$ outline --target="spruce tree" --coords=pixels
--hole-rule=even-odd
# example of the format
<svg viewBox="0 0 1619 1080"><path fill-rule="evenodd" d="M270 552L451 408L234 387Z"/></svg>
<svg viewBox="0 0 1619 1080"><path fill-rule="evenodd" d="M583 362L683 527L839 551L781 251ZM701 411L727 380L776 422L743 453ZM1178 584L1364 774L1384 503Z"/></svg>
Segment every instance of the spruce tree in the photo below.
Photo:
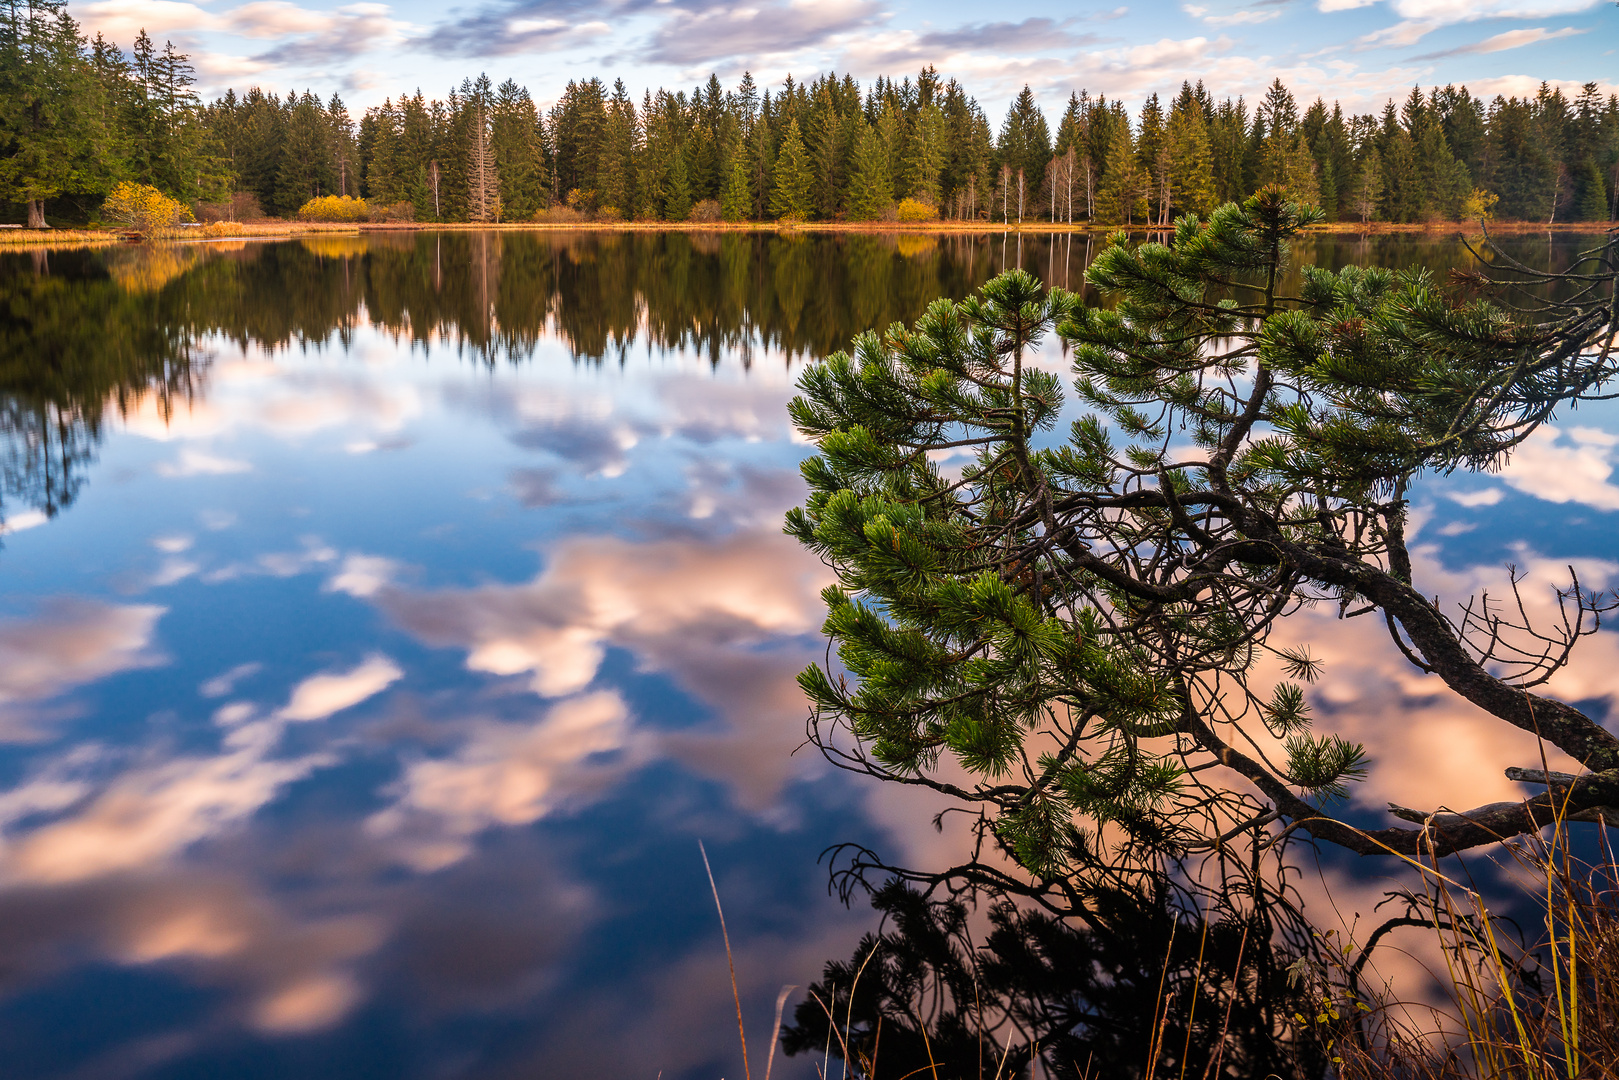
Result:
<svg viewBox="0 0 1619 1080"><path fill-rule="evenodd" d="M1216 205L1210 144L1201 108L1189 98L1173 107L1165 135L1169 162L1169 189L1176 213L1193 213L1205 217Z"/></svg>
<svg viewBox="0 0 1619 1080"><path fill-rule="evenodd" d="M1101 220L1108 223L1129 225L1147 214L1147 206L1143 191L1143 180L1137 164L1132 134L1127 117L1122 117L1113 127L1112 141L1108 149L1105 170L1099 194Z"/></svg>
<svg viewBox="0 0 1619 1080"><path fill-rule="evenodd" d="M353 197L359 195L359 170L353 123L346 106L335 92L327 104L327 124L331 139L333 168L336 173L333 190L337 195Z"/></svg>
<svg viewBox="0 0 1619 1080"><path fill-rule="evenodd" d="M492 144L491 133L493 117L494 91L487 75L482 73L475 82L463 85L463 109L466 128L466 216L469 221L483 223L500 221L502 213L497 158Z"/></svg>
<svg viewBox="0 0 1619 1080"><path fill-rule="evenodd" d="M1015 175L1021 169L1025 176L1038 179L1042 175L1051 156L1051 145L1049 128L1029 86L1025 85L1010 105L1001 129L996 149L1000 164L1009 165Z"/></svg>
<svg viewBox="0 0 1619 1080"><path fill-rule="evenodd" d="M676 146L670 156L667 186L662 210L664 218L670 221L684 221L689 215L694 202L687 157L682 148Z"/></svg>
<svg viewBox="0 0 1619 1080"><path fill-rule="evenodd" d="M744 147L739 143L731 157L727 173L727 179L721 195L721 212L723 219L729 222L745 221L750 215L753 200L748 180L747 158Z"/></svg>
<svg viewBox="0 0 1619 1080"><path fill-rule="evenodd" d="M272 203L265 209L289 217L310 199L333 192L335 187L334 159L329 118L319 98L306 90L291 106L287 112L285 135Z"/></svg>
<svg viewBox="0 0 1619 1080"><path fill-rule="evenodd" d="M1158 96L1155 92L1148 96L1141 109L1136 142L1136 166L1148 190L1149 218L1157 225L1167 224L1168 209L1166 196L1170 175L1169 150L1165 122Z"/></svg>
<svg viewBox="0 0 1619 1080"><path fill-rule="evenodd" d="M894 180L904 175L904 156L906 140L905 123L901 113L889 99L883 105L872 124L887 157L887 174L891 187Z"/></svg>
<svg viewBox="0 0 1619 1080"><path fill-rule="evenodd" d="M762 114L750 127L746 154L749 186L752 202L749 216L757 220L765 218L770 207L774 186L774 175L776 156L775 143L770 120L770 97L768 91L763 95Z"/></svg>
<svg viewBox="0 0 1619 1080"><path fill-rule="evenodd" d="M1588 153L1580 163L1574 175L1578 194L1574 212L1575 220L1594 221L1605 221L1609 219L1609 203L1602 173L1596 162L1595 156Z"/></svg>
<svg viewBox="0 0 1619 1080"><path fill-rule="evenodd" d="M0 149L0 191L5 198L26 204L29 228L45 228L44 201L61 193L96 190L107 178L101 155L105 142L101 86L91 65L76 23L66 14L65 4L54 0L36 0L27 6L11 3L0 10Z"/></svg>
<svg viewBox="0 0 1619 1080"><path fill-rule="evenodd" d="M811 213L811 190L813 175L805 146L796 119L789 122L774 164L774 181L770 203L770 212L774 217L804 219Z"/></svg>
<svg viewBox="0 0 1619 1080"><path fill-rule="evenodd" d="M566 202L571 191L579 190L586 202L593 204L598 197L607 118L605 87L599 77L582 82L570 81L550 114L550 127L558 186L554 196Z"/></svg>
<svg viewBox="0 0 1619 1080"><path fill-rule="evenodd" d="M1357 167L1347 194L1345 209L1364 224L1376 216L1382 203L1383 189L1383 171L1381 161L1375 147L1367 147L1363 157Z"/></svg>
<svg viewBox="0 0 1619 1080"><path fill-rule="evenodd" d="M945 115L939 105L931 101L919 107L906 132L903 181L899 194L937 206L941 199L940 177L944 166L948 133Z"/></svg>
<svg viewBox="0 0 1619 1080"><path fill-rule="evenodd" d="M858 132L849 193L849 216L851 220L864 221L876 220L884 216L893 201L893 193L888 170L888 155L880 137L872 126L862 121Z"/></svg>
<svg viewBox="0 0 1619 1080"><path fill-rule="evenodd" d="M1384 220L1408 223L1420 220L1425 202L1425 195L1421 187L1420 166L1416 159L1416 148L1407 130L1398 122L1393 104L1389 102L1385 107L1380 130L1375 143L1382 166L1382 180L1383 192L1380 207Z"/></svg>
<svg viewBox="0 0 1619 1080"><path fill-rule="evenodd" d="M191 88L196 80L188 55L179 52L171 42L166 41L163 50L152 58L148 91L157 117L152 154L154 185L183 201L193 201L210 193L203 191L202 174L211 170L209 163L203 161L205 134L199 122L200 100Z"/></svg>
<svg viewBox="0 0 1619 1080"><path fill-rule="evenodd" d="M1235 100L1227 99L1215 109L1215 118L1210 128L1210 135L1213 178L1217 201L1221 203L1241 200L1252 193L1245 176L1245 161L1248 137L1248 121L1245 101L1240 97Z"/></svg>
<svg viewBox="0 0 1619 1080"><path fill-rule="evenodd" d="M368 201L384 205L391 205L402 200L400 179L397 170L397 160L400 123L391 98L385 100L382 105L368 111L362 123L362 147L368 147L365 169L365 190ZM368 138L363 134L369 130Z"/></svg>
<svg viewBox="0 0 1619 1080"><path fill-rule="evenodd" d="M815 178L813 193L814 210L820 217L831 218L839 207L839 197L845 185L845 173L843 125L829 87L823 82L817 90L809 110L807 149L811 156Z"/></svg>
<svg viewBox="0 0 1619 1080"><path fill-rule="evenodd" d="M507 78L496 90L493 104L490 136L500 188L500 199L503 221L531 221L548 203L547 180L538 112L528 91Z"/></svg>

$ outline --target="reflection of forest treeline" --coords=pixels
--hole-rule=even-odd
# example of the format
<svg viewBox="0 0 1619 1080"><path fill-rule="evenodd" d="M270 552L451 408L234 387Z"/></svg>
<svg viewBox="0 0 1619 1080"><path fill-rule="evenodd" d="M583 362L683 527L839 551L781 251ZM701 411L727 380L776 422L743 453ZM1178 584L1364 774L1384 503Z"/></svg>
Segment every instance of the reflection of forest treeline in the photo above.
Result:
<svg viewBox="0 0 1619 1080"><path fill-rule="evenodd" d="M18 503L51 515L72 502L101 436L104 419L111 408L124 413L145 395L155 395L160 411L197 392L197 372L189 345L191 332L181 321L161 315L165 287L198 260L179 249L108 253L66 252L0 256L0 305L7 315L0 323L0 516Z"/></svg>
<svg viewBox="0 0 1619 1080"><path fill-rule="evenodd" d="M104 413L153 392L162 408L197 391L191 345L209 336L268 349L349 343L361 323L379 327L403 342L491 363L526 361L544 336L556 335L578 358L626 358L633 348L691 350L717 363L730 354L746 365L761 348L796 358L825 356L865 329L912 321L936 297L965 295L1007 266L1021 265L1051 283L1078 288L1095 242L1086 236L693 233L458 233L388 232L262 244L141 245L85 252L0 256L0 288L11 316L0 331L0 420L4 436L1 498L52 513L71 502L99 437ZM1358 238L1330 234L1302 244L1292 265L1421 265L1441 273L1469 258L1459 240L1385 236ZM1577 246L1565 239L1514 239L1513 254L1532 264L1560 269Z"/></svg>
<svg viewBox="0 0 1619 1080"><path fill-rule="evenodd" d="M446 346L486 361L527 359L543 335L556 334L579 357L625 356L632 347L695 350L717 362L729 352L748 360L760 347L798 357L827 355L862 330L912 320L937 296L962 296L1007 266L1020 264L1051 283L1078 288L1095 241L1082 236L863 234L408 232L254 245L230 251L209 247L163 286L154 312L194 335L217 334L241 344L274 348L348 338L362 320L429 349ZM1459 240L1382 236L1363 238L1323 235L1302 246L1293 264L1422 265L1441 273L1469 258ZM1566 241L1527 240L1514 253L1538 265L1559 265L1574 248ZM156 281L168 272L112 266L119 279ZM160 248L114 252L118 258L160 261L171 257Z"/></svg>

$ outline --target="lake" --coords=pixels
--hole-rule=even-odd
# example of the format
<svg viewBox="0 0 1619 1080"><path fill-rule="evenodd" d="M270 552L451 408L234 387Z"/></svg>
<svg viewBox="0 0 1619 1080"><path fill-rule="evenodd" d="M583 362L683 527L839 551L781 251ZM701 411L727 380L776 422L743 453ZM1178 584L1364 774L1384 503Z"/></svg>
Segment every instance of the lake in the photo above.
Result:
<svg viewBox="0 0 1619 1080"><path fill-rule="evenodd" d="M802 749L806 710L793 676L821 657L823 567L780 533L807 449L788 427L785 408L803 364L1015 265L1075 288L1100 237L467 232L458 230L0 255L4 534L0 563L0 1054L7 1078L742 1077L726 956L698 843L705 845L725 909L756 1075L761 1077L776 992L847 956L873 917L828 895L824 848L853 840L912 864L940 866L960 852L961 836L931 828L931 803L841 774ZM1501 579L1509 560L1548 584L1570 563L1597 589L1619 582L1611 537L1619 519L1619 410L1605 406L1561 416L1496 476L1427 477L1413 496L1423 579L1457 596ZM1377 627L1356 624L1323 649L1329 673L1314 693L1322 724L1367 741L1388 764L1355 794L1357 810L1509 798L1517 787L1475 767L1504 753L1460 705L1402 667ZM1296 261L1450 268L1470 259L1455 239L1313 237ZM1602 712L1619 696L1619 649L1604 631L1554 690ZM1531 265L1564 266L1579 237L1514 236L1506 247ZM813 1065L777 1057L774 1076L808 1077ZM1373 899L1384 883L1343 881Z"/></svg>

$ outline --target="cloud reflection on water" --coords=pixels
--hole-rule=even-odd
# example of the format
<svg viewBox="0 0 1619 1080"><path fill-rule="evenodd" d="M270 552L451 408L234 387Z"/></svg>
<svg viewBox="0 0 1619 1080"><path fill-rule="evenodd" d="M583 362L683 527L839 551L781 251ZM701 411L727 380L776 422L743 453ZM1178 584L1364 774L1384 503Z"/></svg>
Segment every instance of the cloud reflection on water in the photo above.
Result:
<svg viewBox="0 0 1619 1080"><path fill-rule="evenodd" d="M866 919L826 901L820 847L857 838L914 863L939 866L964 850L960 830L931 828L937 800L923 792L854 784L800 753L806 707L793 676L825 653L818 633L828 570L780 532L781 513L803 496L795 462L806 450L786 424L793 355L988 276L999 249L947 240L910 255L882 243L557 241L536 261L534 237L491 245L503 264L491 319L453 277L421 276L424 239L392 237L325 257L298 245L265 245L131 278L154 311L222 298L207 381L189 401L134 395L124 431L108 440L92 495L45 527L9 536L0 566L32 600L0 628L0 733L19 741L0 762L0 1029L73 978L142 976L203 994L203 1006L109 1041L100 1061L134 1074L230 1073L243 1052L300 1075L532 1075L535 1071L728 1075L735 1069L729 984L694 841L701 834L714 852L753 1032L784 982L806 983L826 957L845 956ZM1357 811L1510 797L1499 763L1534 763L1534 747L1412 673L1377 624L1320 609L1291 624L1328 664L1313 694L1319 727L1373 743L1379 769L1356 793ZM1503 579L1493 542L1522 532L1530 601L1541 614L1566 561L1598 587L1619 576L1601 552L1543 544L1517 514L1574 496L1602 513L1617 423L1532 442L1486 492L1435 482L1417 567L1423 587L1452 599ZM1554 687L1571 699L1615 701L1619 639L1604 632ZM311 283L309 308L241 312L233 299L283 279ZM61 1076L95 1063L62 1047L26 1076ZM119 603L104 593L129 586L162 591L163 605Z"/></svg>

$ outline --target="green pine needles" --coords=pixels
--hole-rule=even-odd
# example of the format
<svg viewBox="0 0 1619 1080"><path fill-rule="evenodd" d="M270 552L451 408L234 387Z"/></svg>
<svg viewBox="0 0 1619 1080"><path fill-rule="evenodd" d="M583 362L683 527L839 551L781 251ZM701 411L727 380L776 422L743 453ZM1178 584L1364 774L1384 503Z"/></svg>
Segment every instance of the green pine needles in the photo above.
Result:
<svg viewBox="0 0 1619 1080"><path fill-rule="evenodd" d="M1523 831L1550 814L1547 799L1425 818L1427 829L1354 830L1328 812L1371 767L1368 749L1314 730L1304 688L1322 669L1306 647L1270 639L1279 622L1308 605L1336 605L1341 614L1379 613L1410 660L1506 723L1536 731L1590 769L1569 794L1573 815L1619 796L1619 740L1573 706L1531 693L1609 604L1577 586L1568 595L1579 616L1554 634L1441 612L1413 581L1404 532L1406 491L1420 472L1491 468L1561 405L1597 395L1613 374L1615 244L1596 250L1532 316L1466 294L1478 281L1442 285L1423 272L1288 270L1288 240L1321 217L1274 187L1243 203L1178 221L1171 241L1134 246L1116 235L1086 275L1108 306L1092 306L1019 270L1005 272L965 301L936 300L912 326L867 333L803 374L790 417L819 450L802 466L812 493L785 528L834 568L839 582L824 593L836 663L803 671L812 740L834 763L891 781L927 785L976 809L980 835L1049 887L1072 891L1128 868L1220 849L1245 834L1263 847L1288 824L1363 853L1457 850ZM1068 355L1083 414L1059 434L1064 395L1050 338ZM968 875L1004 887L1005 875L976 860ZM1555 647L1509 654L1513 632Z"/></svg>

